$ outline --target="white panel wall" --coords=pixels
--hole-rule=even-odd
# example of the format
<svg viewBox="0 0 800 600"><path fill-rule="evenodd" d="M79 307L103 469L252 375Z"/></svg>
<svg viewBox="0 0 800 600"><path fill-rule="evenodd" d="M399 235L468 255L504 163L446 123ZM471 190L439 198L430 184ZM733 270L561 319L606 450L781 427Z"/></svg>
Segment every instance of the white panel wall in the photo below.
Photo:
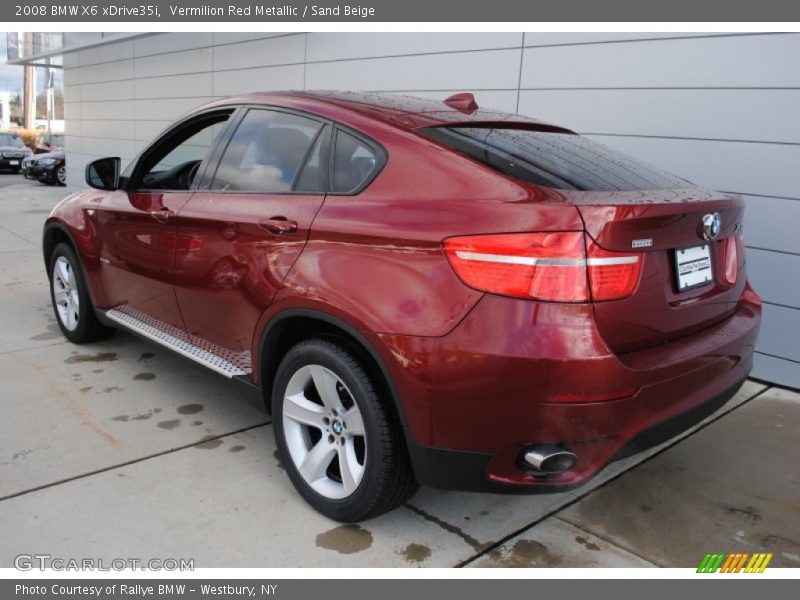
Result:
<svg viewBox="0 0 800 600"><path fill-rule="evenodd" d="M660 165L703 186L745 194L749 208L745 228L751 279L765 301L765 318L754 376L800 388L800 218L800 67L800 34L529 33L287 34L253 33L189 33L153 35L64 56L69 188L82 187L84 162L103 155L119 155L128 161L178 115L210 99L248 91L288 89L338 89L400 92L440 99L464 89L475 92L479 104L556 122Z"/></svg>

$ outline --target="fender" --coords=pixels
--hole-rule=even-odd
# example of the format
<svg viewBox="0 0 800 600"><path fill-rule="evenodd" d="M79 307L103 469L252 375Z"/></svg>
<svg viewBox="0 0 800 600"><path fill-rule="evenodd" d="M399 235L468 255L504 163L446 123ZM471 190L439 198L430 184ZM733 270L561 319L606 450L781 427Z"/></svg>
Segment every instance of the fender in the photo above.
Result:
<svg viewBox="0 0 800 600"><path fill-rule="evenodd" d="M370 340L354 325L340 318L316 308L287 308L275 311L269 316L269 309L262 318L268 320L257 339L259 339L258 347L254 348L253 359L253 372L255 381L263 388L271 382L262 381L262 371L261 367L264 356L264 352L270 335L280 323L290 318L301 317L319 320L340 329L356 340L377 366L388 387L395 407L403 428L407 429L407 422L404 408L401 401L393 378L381 354Z"/></svg>
<svg viewBox="0 0 800 600"><path fill-rule="evenodd" d="M99 256L95 243L94 228L87 218L83 228L77 227L78 236L76 236L74 226L58 217L50 216L43 227L42 246L43 258L46 270L49 271L49 257L47 252L49 243L56 231L65 235L69 240L77 256L80 266L88 285L88 292L94 308L108 306L99 271L100 267ZM81 229L86 233L81 235ZM51 274L47 272L48 280Z"/></svg>
<svg viewBox="0 0 800 600"><path fill-rule="evenodd" d="M261 379L262 350L266 347L270 334L281 322L291 318L302 317L320 320L340 329L352 337L370 357L377 366L386 384L401 425L403 436L415 476L420 483L431 485L436 485L429 454L417 438L409 425L405 409L402 403L393 377L377 347L356 327L345 321L315 308L287 308L275 311L268 317L266 312L264 318L268 319L260 336L256 337L259 341L258 348L254 353L254 375ZM267 382L261 381L260 385L263 394ZM428 422L430 415L425 415L422 420Z"/></svg>

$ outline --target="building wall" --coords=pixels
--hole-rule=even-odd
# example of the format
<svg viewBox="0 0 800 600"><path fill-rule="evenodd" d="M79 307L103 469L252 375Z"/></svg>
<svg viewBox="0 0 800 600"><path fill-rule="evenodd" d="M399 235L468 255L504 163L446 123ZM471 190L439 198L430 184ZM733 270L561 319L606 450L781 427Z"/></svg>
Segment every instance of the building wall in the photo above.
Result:
<svg viewBox="0 0 800 600"><path fill-rule="evenodd" d="M659 165L700 185L745 195L748 203L745 231L751 280L765 301L765 316L754 375L769 381L800 388L800 178L797 173L800 166L800 35L796 34L458 33L307 33L292 34L188 33L144 37L64 55L69 188L83 187L83 164L96 157L115 154L128 161L179 114L212 98L256 90L301 89L380 90L443 98L457 91L474 91L479 105L526 114L563 125Z"/></svg>

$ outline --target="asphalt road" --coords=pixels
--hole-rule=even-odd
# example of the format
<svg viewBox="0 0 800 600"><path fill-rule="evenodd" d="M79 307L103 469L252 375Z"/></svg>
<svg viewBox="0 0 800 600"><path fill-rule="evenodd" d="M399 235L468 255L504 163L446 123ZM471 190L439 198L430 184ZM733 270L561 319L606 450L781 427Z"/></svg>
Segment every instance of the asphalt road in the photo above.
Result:
<svg viewBox="0 0 800 600"><path fill-rule="evenodd" d="M363 566L563 566L697 566L706 552L773 552L772 566L800 566L800 472L797 468L797 432L800 425L800 394L748 381L737 397L684 438L613 464L582 488L559 494L528 496L483 495L423 489L397 511L358 525L339 525L311 511L294 491L276 456L270 419L240 386L158 346L121 332L105 342L79 347L64 341L54 321L40 249L41 227L47 213L66 191L0 173L0 527L0 567L10 567L18 554L45 553L64 558L193 558L197 567Z"/></svg>

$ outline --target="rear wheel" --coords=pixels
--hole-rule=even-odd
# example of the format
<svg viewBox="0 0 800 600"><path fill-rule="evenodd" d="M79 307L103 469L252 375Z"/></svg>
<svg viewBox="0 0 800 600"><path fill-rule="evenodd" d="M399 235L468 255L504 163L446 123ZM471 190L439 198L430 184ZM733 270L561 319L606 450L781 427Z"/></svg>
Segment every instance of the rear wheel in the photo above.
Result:
<svg viewBox="0 0 800 600"><path fill-rule="evenodd" d="M71 247L64 243L59 243L52 252L49 264L51 299L58 324L64 336L73 343L85 343L107 338L114 330L106 327L97 319L77 257Z"/></svg>
<svg viewBox="0 0 800 600"><path fill-rule="evenodd" d="M319 338L301 342L289 351L279 366L275 380L272 411L277 445L288 474L302 497L322 514L339 521L350 522L369 519L394 508L410 497L417 488L404 445L401 431L385 399L380 396L368 369L345 345L335 339Z"/></svg>

